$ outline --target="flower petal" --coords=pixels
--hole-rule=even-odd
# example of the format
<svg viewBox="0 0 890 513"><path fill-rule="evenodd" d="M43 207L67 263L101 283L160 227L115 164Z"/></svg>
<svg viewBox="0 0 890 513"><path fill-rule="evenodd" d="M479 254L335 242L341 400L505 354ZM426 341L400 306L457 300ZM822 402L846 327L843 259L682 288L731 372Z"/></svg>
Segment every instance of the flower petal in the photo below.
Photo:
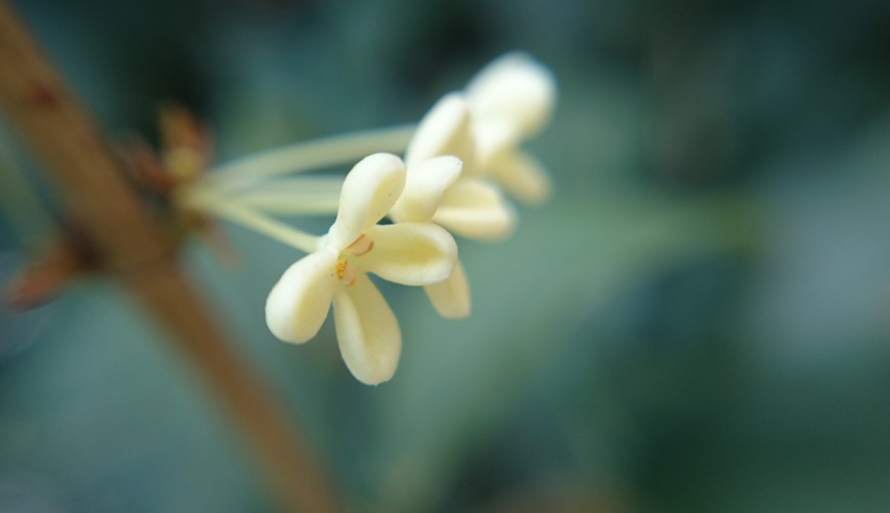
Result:
<svg viewBox="0 0 890 513"><path fill-rule="evenodd" d="M470 129L470 116L468 108L462 95L457 93L451 93L438 101L420 122L405 153L405 161L409 168L413 165L431 158L444 155L453 155L466 162L473 154L473 139Z"/></svg>
<svg viewBox="0 0 890 513"><path fill-rule="evenodd" d="M356 256L354 260L363 270L376 274L389 281L405 285L426 285L444 280L451 274L457 259L457 246L451 234L441 227L431 223L400 223L388 225L378 225L366 232L373 242L373 249L360 256Z"/></svg>
<svg viewBox="0 0 890 513"><path fill-rule="evenodd" d="M469 286L463 267L458 259L451 277L441 282L425 286L424 290L433 306L439 315L446 318L460 318L467 317L470 313L471 306Z"/></svg>
<svg viewBox="0 0 890 513"><path fill-rule="evenodd" d="M500 57L485 67L474 77L466 88L467 100L475 123L480 126L490 125L508 128L513 139L524 139L539 131L549 119L555 103L556 93L555 78L550 70L527 54L520 52L513 52Z"/></svg>
<svg viewBox="0 0 890 513"><path fill-rule="evenodd" d="M271 290L265 305L266 322L271 332L278 338L286 342L303 343L315 336L326 318L337 284L331 270L336 261L336 255L326 251L321 251L307 255L290 266Z"/></svg>
<svg viewBox="0 0 890 513"><path fill-rule="evenodd" d="M401 350L401 336L397 320L383 296L367 275L360 274L353 285L341 290L333 297L335 327L341 353L344 360L351 373L360 381L366 384L374 385L390 380L398 364Z"/></svg>
<svg viewBox="0 0 890 513"><path fill-rule="evenodd" d="M364 232L383 218L394 205L405 186L406 176L405 166L399 158L394 155L383 153L378 153L365 158L355 165L345 178L341 192L337 219L329 231L327 243L338 251L350 245Z"/></svg>
<svg viewBox="0 0 890 513"><path fill-rule="evenodd" d="M540 163L530 155L517 149L505 149L492 158L488 164L491 175L503 186L506 191L522 201L529 203L540 203L548 199L553 191L549 175Z"/></svg>
<svg viewBox="0 0 890 513"><path fill-rule="evenodd" d="M442 196L446 189L457 180L461 173L462 162L453 156L441 156L410 165L407 172L407 179L404 191L393 208L391 214L396 222L429 222L438 207Z"/></svg>
<svg viewBox="0 0 890 513"><path fill-rule="evenodd" d="M441 203L432 220L455 234L470 238L489 239L499 238L507 235L513 229L515 222L515 213L496 186L480 179L461 179L451 186L443 196Z"/></svg>

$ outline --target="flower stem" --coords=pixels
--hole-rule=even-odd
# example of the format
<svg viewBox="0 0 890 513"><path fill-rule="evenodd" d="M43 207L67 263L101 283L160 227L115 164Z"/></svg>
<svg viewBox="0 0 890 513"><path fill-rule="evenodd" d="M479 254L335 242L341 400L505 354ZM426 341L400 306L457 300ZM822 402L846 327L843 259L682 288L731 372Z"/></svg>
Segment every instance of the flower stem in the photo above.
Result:
<svg viewBox="0 0 890 513"><path fill-rule="evenodd" d="M271 218L234 199L220 197L205 190L200 193L194 193L186 196L184 200L185 204L203 211L209 212L228 219L283 243L309 253L314 252L317 248L320 237L309 234Z"/></svg>
<svg viewBox="0 0 890 513"><path fill-rule="evenodd" d="M303 172L328 166L356 161L374 152L403 152L415 129L412 124L394 127L364 131L328 137L269 150L249 156L212 168L202 180L205 184L222 190L243 187L262 178L282 174Z"/></svg>
<svg viewBox="0 0 890 513"><path fill-rule="evenodd" d="M338 211L340 191L344 180L343 176L326 176L324 177L302 177L272 181L243 192L239 191L231 195L231 201L269 213L293 215L319 215L334 214Z"/></svg>
<svg viewBox="0 0 890 513"><path fill-rule="evenodd" d="M246 194L233 199L232 202L265 212L283 215L325 215L337 213L339 205L339 196L320 197L316 196L295 201L294 195L283 192L270 192Z"/></svg>

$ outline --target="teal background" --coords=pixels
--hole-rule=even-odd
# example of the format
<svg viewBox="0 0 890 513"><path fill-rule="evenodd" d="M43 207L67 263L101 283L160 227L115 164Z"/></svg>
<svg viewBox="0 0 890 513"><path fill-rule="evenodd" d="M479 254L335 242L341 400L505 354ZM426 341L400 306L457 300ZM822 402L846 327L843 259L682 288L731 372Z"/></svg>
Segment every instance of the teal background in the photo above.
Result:
<svg viewBox="0 0 890 513"><path fill-rule="evenodd" d="M394 380L373 389L356 382L342 364L329 323L314 341L298 347L277 342L263 324L263 303L270 288L299 253L237 226L224 225L241 258L224 266L197 240L185 245L183 258L248 364L268 379L350 507L361 512L884 512L890 509L890 241L890 4L880 1L740 2L572 0L406 1L142 2L23 0L13 2L59 66L115 139L137 133L154 139L156 107L172 99L197 111L214 130L219 162L263 149L330 134L417 121L441 94L461 88L477 69L507 50L524 49L552 67L559 84L559 104L549 129L526 145L549 169L557 190L548 205L518 208L521 226L509 240L494 244L460 241L473 292L473 316L460 322L439 319L418 289L383 286L401 325L405 346ZM85 277L48 305L22 313L0 308L0 512L265 512L276 508L256 464L189 363L113 282ZM6 200L0 215L0 280L5 282L51 232L43 216L58 217L55 197L7 125L0 134L0 188L16 192L14 169L21 170L40 198L41 208ZM325 231L330 219L295 221L315 234Z"/></svg>

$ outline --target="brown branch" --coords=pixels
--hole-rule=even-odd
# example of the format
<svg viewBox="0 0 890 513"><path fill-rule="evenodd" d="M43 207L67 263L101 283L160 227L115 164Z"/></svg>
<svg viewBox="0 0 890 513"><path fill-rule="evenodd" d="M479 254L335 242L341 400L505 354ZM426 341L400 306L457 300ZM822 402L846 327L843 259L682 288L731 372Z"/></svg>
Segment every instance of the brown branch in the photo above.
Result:
<svg viewBox="0 0 890 513"><path fill-rule="evenodd" d="M0 106L44 165L49 176L57 185L73 225L83 232L98 260L99 267L119 280L172 335L170 339L191 359L247 438L276 488L282 507L289 511L331 512L339 510L329 485L298 438L296 429L288 423L260 380L245 368L242 360L229 345L175 260L175 246L164 227L150 214L143 203L122 177L121 168L92 118L53 69L19 19L4 2L0 1Z"/></svg>

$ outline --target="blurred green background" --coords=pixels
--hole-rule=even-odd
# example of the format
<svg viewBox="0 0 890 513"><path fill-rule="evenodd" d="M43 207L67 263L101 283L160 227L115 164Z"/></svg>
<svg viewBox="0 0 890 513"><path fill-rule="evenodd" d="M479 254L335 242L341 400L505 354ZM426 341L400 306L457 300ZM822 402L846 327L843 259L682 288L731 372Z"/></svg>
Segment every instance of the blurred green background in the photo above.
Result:
<svg viewBox="0 0 890 513"><path fill-rule="evenodd" d="M460 87L485 63L506 51L523 48L553 68L559 83L559 104L550 128L527 145L552 173L557 193L544 207L520 207L520 228L511 239L499 244L460 243L473 291L474 316L461 322L438 319L418 289L384 289L401 323L405 346L394 380L374 389L354 381L342 363L329 325L309 344L297 347L277 342L264 326L263 303L270 288L299 253L235 226L225 225L241 257L235 266L223 266L197 241L185 247L186 262L250 365L270 380L348 504L361 512L885 512L890 510L890 3L882 0L748 2L573 0L203 1L17 0L14 4L112 136L154 135L158 103L175 100L197 111L214 129L219 161L316 136L417 121L440 95ZM0 309L0 512L265 512L276 508L252 457L192 368L113 282L82 279L52 303L25 313ZM0 134L0 188L6 191L0 216L0 279L4 284L51 232L42 215L58 216L53 195L7 125ZM41 200L41 210L22 202L12 169L21 169ZM329 218L301 224L320 234Z"/></svg>

